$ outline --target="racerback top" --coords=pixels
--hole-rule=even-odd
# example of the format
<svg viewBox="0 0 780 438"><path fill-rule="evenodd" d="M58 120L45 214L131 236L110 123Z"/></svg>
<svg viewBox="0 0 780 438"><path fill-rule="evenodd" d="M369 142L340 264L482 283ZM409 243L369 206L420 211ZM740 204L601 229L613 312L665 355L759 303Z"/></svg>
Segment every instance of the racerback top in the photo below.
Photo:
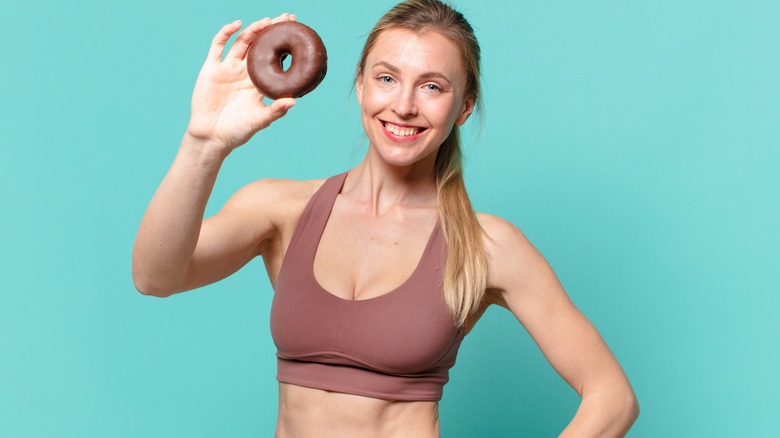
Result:
<svg viewBox="0 0 780 438"><path fill-rule="evenodd" d="M361 300L350 300L337 297L321 287L314 276L313 265L315 254L335 201L347 177L345 173L328 179L311 198L302 214L292 237L277 278L271 312L271 333L278 350L278 381L313 388L389 400L421 401L440 400L449 370L454 364L464 333L456 327L444 299L442 286L447 244L437 221L417 267L408 279L395 289L380 296Z"/></svg>

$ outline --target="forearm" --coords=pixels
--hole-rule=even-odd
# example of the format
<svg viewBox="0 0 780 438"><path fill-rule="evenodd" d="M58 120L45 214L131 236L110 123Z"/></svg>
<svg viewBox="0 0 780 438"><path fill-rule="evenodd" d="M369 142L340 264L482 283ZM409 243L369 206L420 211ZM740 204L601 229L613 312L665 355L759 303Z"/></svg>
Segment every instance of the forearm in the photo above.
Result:
<svg viewBox="0 0 780 438"><path fill-rule="evenodd" d="M619 393L598 393L584 394L580 405L573 419L559 437L623 437L631 427L639 414L639 407L634 393L630 390Z"/></svg>
<svg viewBox="0 0 780 438"><path fill-rule="evenodd" d="M224 159L224 154L204 142L185 135L174 162L153 197L144 215L137 234L132 256L132 270L136 288L143 293L152 295L165 296L181 291L198 239L207 202L212 191L219 170Z"/></svg>

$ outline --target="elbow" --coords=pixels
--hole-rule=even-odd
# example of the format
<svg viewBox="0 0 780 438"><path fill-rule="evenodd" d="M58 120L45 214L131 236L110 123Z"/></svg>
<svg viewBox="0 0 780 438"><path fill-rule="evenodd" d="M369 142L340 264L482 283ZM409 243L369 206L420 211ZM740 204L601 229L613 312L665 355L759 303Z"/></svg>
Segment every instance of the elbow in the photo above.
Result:
<svg viewBox="0 0 780 438"><path fill-rule="evenodd" d="M134 285L137 291L144 295L164 298L185 290L180 288L185 280L170 272L166 272L156 268L156 264L153 262L142 260L134 250L131 265L131 273Z"/></svg>
<svg viewBox="0 0 780 438"><path fill-rule="evenodd" d="M627 428L630 428L638 418L640 411L638 399L633 389L627 379L624 383L613 388L612 396L610 396L619 422L625 424Z"/></svg>
<svg viewBox="0 0 780 438"><path fill-rule="evenodd" d="M632 425L636 421L640 413L640 408L637 397L632 392L629 399L626 404L629 418Z"/></svg>
<svg viewBox="0 0 780 438"><path fill-rule="evenodd" d="M156 286L152 283L146 282L144 281L134 280L134 284L137 291L143 295L156 297L163 298L167 297L175 293L165 288Z"/></svg>
<svg viewBox="0 0 780 438"><path fill-rule="evenodd" d="M627 385L619 388L614 388L610 391L602 394L604 398L599 397L593 401L597 403L603 408L604 419L610 424L610 430L617 436L624 436L633 425L639 416L640 409L637 397L630 386Z"/></svg>
<svg viewBox="0 0 780 438"><path fill-rule="evenodd" d="M147 276L145 276L133 269L132 274L134 285L137 291L143 295L164 298L172 295L177 292L170 286L154 281Z"/></svg>
<svg viewBox="0 0 780 438"><path fill-rule="evenodd" d="M625 387L620 391L622 395L621 397L622 401L623 410L625 417L630 420L631 425L638 417L640 412L640 408L638 400L635 393L633 389L627 381Z"/></svg>
<svg viewBox="0 0 780 438"><path fill-rule="evenodd" d="M633 425L639 416L640 410L638 400L633 391L630 391L622 398L622 402L618 411L619 413L620 423L624 424L624 430L627 432L629 428Z"/></svg>

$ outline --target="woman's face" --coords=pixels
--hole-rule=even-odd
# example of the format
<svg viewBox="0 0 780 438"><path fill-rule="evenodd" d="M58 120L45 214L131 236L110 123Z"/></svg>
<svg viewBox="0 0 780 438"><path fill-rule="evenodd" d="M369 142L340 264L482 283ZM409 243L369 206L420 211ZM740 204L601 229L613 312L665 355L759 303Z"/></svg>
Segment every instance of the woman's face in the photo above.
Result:
<svg viewBox="0 0 780 438"><path fill-rule="evenodd" d="M356 82L356 93L361 109L361 118L370 142L370 150L378 154L386 163L397 166L407 166L417 163L433 166L438 148L448 136L454 125L463 125L473 109L473 100L465 98L466 75L458 48L447 38L436 32L427 32L419 35L408 30L392 29L381 33L366 59L364 68Z"/></svg>

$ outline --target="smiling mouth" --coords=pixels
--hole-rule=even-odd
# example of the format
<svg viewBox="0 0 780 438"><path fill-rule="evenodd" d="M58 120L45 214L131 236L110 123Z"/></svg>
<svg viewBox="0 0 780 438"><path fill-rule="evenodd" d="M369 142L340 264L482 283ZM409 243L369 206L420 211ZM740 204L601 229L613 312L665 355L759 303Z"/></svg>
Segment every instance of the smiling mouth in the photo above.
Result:
<svg viewBox="0 0 780 438"><path fill-rule="evenodd" d="M414 127L404 126L400 126L387 122L382 122L384 128L390 133L396 136L401 137L410 137L420 133L426 130L427 128Z"/></svg>

